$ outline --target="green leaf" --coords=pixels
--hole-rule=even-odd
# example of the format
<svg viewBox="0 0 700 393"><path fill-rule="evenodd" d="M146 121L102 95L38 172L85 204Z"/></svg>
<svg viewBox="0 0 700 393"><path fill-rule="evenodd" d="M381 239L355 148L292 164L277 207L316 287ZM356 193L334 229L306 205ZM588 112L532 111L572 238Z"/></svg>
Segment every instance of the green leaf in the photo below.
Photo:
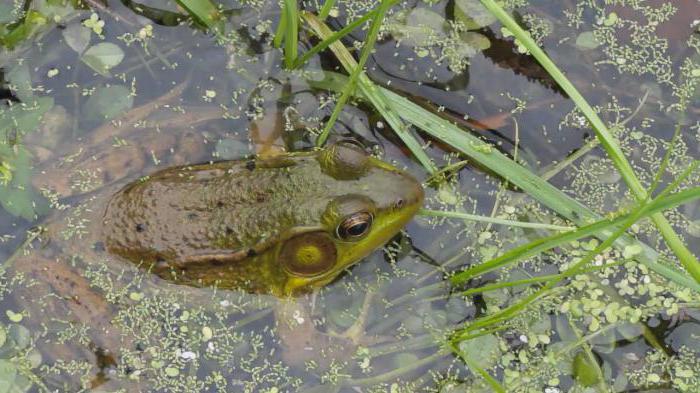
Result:
<svg viewBox="0 0 700 393"><path fill-rule="evenodd" d="M399 14L395 19L394 23L389 24L389 29L392 35L398 39L404 44L411 46L424 46L433 44L433 39L445 36L445 30L447 23L443 16L431 10L423 8L415 8L412 10Z"/></svg>
<svg viewBox="0 0 700 393"><path fill-rule="evenodd" d="M487 335L479 336L459 343L459 348L463 355L469 357L473 363L484 369L488 369L494 366L497 362L501 354L498 338L493 334L489 334Z"/></svg>
<svg viewBox="0 0 700 393"><path fill-rule="evenodd" d="M576 46L580 49L587 50L591 50L596 48L601 44L595 37L594 33L591 31L581 33L576 40Z"/></svg>
<svg viewBox="0 0 700 393"><path fill-rule="evenodd" d="M454 9L454 17L455 21L461 21L466 26L468 30L475 30L492 24L497 20L480 2L479 0L455 0Z"/></svg>
<svg viewBox="0 0 700 393"><path fill-rule="evenodd" d="M629 341L633 341L637 338L643 334L643 329L639 323L631 323L627 322L629 323L624 323L617 327L616 330L622 337L624 339Z"/></svg>
<svg viewBox="0 0 700 393"><path fill-rule="evenodd" d="M617 337L614 329L610 329L602 332L592 337L589 341L590 346L598 353L603 354L611 354L617 347Z"/></svg>
<svg viewBox="0 0 700 393"><path fill-rule="evenodd" d="M12 105L11 107L4 109L0 108L0 139L4 141L11 141L14 135L20 137L38 128L41 121L45 113L53 107L55 101L50 97L40 97L34 100Z"/></svg>
<svg viewBox="0 0 700 393"><path fill-rule="evenodd" d="M17 373L17 369L15 365L9 361L4 359L0 359L0 393L8 393L13 386Z"/></svg>
<svg viewBox="0 0 700 393"><path fill-rule="evenodd" d="M65 28L62 32L63 37L65 41L68 46L79 54L82 54L88 46L90 42L91 36L91 30L80 23L73 23Z"/></svg>
<svg viewBox="0 0 700 393"><path fill-rule="evenodd" d="M15 27L10 31L0 36L0 44L11 49L32 35L42 27L48 23L48 19L41 13L33 10L29 10L26 15L23 22Z"/></svg>
<svg viewBox="0 0 700 393"><path fill-rule="evenodd" d="M95 45L86 50L82 57L82 61L91 68L102 76L109 77L112 75L108 72L120 63L124 57L124 52L120 47L112 43L104 42Z"/></svg>
<svg viewBox="0 0 700 393"><path fill-rule="evenodd" d="M29 330L25 327L21 325L17 324L11 324L8 333L11 338L15 343L15 347L20 350L27 348L31 342L31 334Z"/></svg>
<svg viewBox="0 0 700 393"><path fill-rule="evenodd" d="M595 385L599 382L599 375L596 371L597 365L593 364L583 351L579 351L574 358L573 367L574 376L581 385L588 387Z"/></svg>
<svg viewBox="0 0 700 393"><path fill-rule="evenodd" d="M87 120L90 120L102 122L113 118L130 109L133 104L133 97L129 89L123 85L113 85L109 86L104 86L97 88L84 105L83 112Z"/></svg>
<svg viewBox="0 0 700 393"><path fill-rule="evenodd" d="M30 170L31 161L28 152L21 146L12 147L0 143L0 160L11 167L11 180L6 184L0 184L0 205L11 214L15 216L20 216L28 220L32 220L48 211L48 205L44 198L34 193L31 184L31 168Z"/></svg>
<svg viewBox="0 0 700 393"><path fill-rule="evenodd" d="M472 48L476 51L480 52L490 48L491 42L487 37L479 33L473 32L462 32L460 37L464 43Z"/></svg>
<svg viewBox="0 0 700 393"><path fill-rule="evenodd" d="M26 62L12 68L7 74L7 78L12 87L12 90L19 99L23 102L32 101L33 96L31 76L30 77L29 68Z"/></svg>
<svg viewBox="0 0 700 393"><path fill-rule="evenodd" d="M0 159L0 166L3 170L0 176L5 181L0 183L0 205L13 216L20 216L28 220L32 220L38 215L45 213L48 209L48 205L44 199L33 192L30 179L31 173L30 167L31 161L29 154L21 145L9 145L8 143L20 143L23 136L39 127L41 121L45 113L52 108L54 103L53 98L47 97L40 97L34 100L17 104L0 111L0 142Z"/></svg>

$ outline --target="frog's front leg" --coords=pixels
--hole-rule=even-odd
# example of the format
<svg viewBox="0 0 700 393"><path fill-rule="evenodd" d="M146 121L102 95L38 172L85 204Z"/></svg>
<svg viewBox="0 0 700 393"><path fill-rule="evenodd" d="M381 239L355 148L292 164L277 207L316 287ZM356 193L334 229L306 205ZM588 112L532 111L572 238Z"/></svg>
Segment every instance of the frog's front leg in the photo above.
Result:
<svg viewBox="0 0 700 393"><path fill-rule="evenodd" d="M338 333L332 332L332 336L348 339L358 346L362 345L366 346L378 343L384 341L383 339L369 337L365 335L365 329L371 305L375 296L375 292L370 291L365 294L362 305L359 311L358 315L353 324L344 331Z"/></svg>
<svg viewBox="0 0 700 393"><path fill-rule="evenodd" d="M96 289L92 288L88 280L83 276L72 269L66 262L59 260L54 260L38 255L31 255L17 259L12 268L14 274L21 274L29 284L26 289L17 296L17 301L26 306L31 318L43 319L49 317L64 320L68 322L88 325L94 334L90 334L94 344L106 350L118 348L120 344L115 339L118 335L110 321L113 313L111 305L107 301Z"/></svg>

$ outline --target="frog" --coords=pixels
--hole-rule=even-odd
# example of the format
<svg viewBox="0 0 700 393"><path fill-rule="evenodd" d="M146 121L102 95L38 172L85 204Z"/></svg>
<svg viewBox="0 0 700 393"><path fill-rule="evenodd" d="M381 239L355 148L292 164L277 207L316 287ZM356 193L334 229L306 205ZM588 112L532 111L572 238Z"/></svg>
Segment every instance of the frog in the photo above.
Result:
<svg viewBox="0 0 700 393"><path fill-rule="evenodd" d="M217 162L165 169L128 185L114 195L107 204L101 224L106 251L141 266L164 278L184 285L242 289L252 293L266 293L280 297L293 296L327 284L348 267L388 241L412 218L422 204L423 194L420 184L412 177L392 166L371 156L354 144L341 142L324 149L309 152L293 153L265 159Z"/></svg>
<svg viewBox="0 0 700 393"><path fill-rule="evenodd" d="M93 363L118 362L120 348L131 345L111 322L116 309L104 290L92 283L85 272L97 261L108 269L117 286L125 275L148 277L142 286L143 292L185 292L205 303L209 289L238 291L278 299L274 311L276 318L304 321L293 325L280 322L280 333L285 360L303 362L313 358L314 353L297 354L300 348L325 346L335 339L316 332L309 318L299 318L299 310L306 306L293 300L312 293L337 279L344 271L395 236L420 208L424 198L421 184L407 173L367 153L360 145L344 140L324 148L222 161L205 161L205 137L190 129L178 133L125 131L131 144L113 149L117 121L112 121L90 136L94 146L82 148L77 154L60 154L59 167L42 166L37 186L49 189L73 207L66 209L56 201L57 212L46 220L27 249L8 265L13 274L27 277L31 285L13 299L33 318L60 317L90 326L91 344L81 349L55 342L43 348L47 359L92 359ZM140 123L158 105L149 104L122 116L129 121ZM71 174L93 179L84 183L58 174L62 170ZM169 161L147 160L156 150L161 158L170 150ZM98 369L89 386L96 387L103 383ZM143 176L143 166L153 167L149 175ZM37 299L43 299L41 309L34 309Z"/></svg>

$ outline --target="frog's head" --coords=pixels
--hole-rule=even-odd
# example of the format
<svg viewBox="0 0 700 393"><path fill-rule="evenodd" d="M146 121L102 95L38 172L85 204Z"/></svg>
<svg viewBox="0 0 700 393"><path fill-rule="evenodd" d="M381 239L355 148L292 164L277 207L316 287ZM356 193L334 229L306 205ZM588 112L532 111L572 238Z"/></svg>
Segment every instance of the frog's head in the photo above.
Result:
<svg viewBox="0 0 700 393"><path fill-rule="evenodd" d="M288 295L306 291L325 285L334 279L346 268L357 262L392 238L415 214L423 203L424 194L420 183L411 176L389 164L370 156L360 147L347 143L338 143L320 151L316 157L320 169L319 176L327 176L328 194L315 203L320 218L316 227L295 228L278 247L277 261L288 276L283 291Z"/></svg>

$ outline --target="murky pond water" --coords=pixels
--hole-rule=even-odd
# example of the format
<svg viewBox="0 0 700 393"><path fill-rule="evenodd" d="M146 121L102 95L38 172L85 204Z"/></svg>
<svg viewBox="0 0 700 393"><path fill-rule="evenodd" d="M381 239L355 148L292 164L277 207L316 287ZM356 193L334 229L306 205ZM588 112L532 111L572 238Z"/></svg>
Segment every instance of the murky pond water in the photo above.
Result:
<svg viewBox="0 0 700 393"><path fill-rule="evenodd" d="M335 82L344 71L330 50L321 52L297 71L286 71L282 51L271 46L281 10L275 1L220 2L227 30L218 39L206 33L171 1L88 3L78 8L68 1L27 1L26 33L7 34L22 8L11 2L1 3L0 96L0 261L0 391L81 391L384 392L492 392L476 369L486 370L511 391L699 391L700 297L695 289L670 281L634 260L641 251L633 246L603 252L595 263L610 265L573 276L527 309L450 347L449 338L464 326L524 298L536 288L523 285L480 291L480 286L560 273L600 243L588 237L531 257L523 263L480 276L461 286L450 286L448 276L572 224L449 145L416 131L426 153L445 174L433 178L367 101L356 100L345 106L330 136L330 143L350 139L424 183L426 208L473 214L495 219L547 224L540 228L418 215L396 237L326 286L292 301L237 290L177 285L105 253L99 219L109 198L125 185L168 167L312 149L340 94ZM547 72L475 1L406 2L391 8L366 71L370 79L476 135L601 215L634 207L634 199L603 149L596 145L585 118ZM645 186L671 184L700 153L700 122L697 87L700 75L699 5L692 1L613 2L606 6L589 1L508 1L516 16L614 130L622 148ZM665 214L693 254L700 255L700 206L695 200ZM642 219L630 230L658 252L667 266L679 266L651 222ZM340 2L327 22L336 31L377 5L372 2ZM300 35L301 52L319 42L305 29ZM694 171L681 183L681 190L700 185L700 172ZM365 39L366 30L357 30L343 41L349 47ZM677 126L682 131L673 146L669 143Z"/></svg>

